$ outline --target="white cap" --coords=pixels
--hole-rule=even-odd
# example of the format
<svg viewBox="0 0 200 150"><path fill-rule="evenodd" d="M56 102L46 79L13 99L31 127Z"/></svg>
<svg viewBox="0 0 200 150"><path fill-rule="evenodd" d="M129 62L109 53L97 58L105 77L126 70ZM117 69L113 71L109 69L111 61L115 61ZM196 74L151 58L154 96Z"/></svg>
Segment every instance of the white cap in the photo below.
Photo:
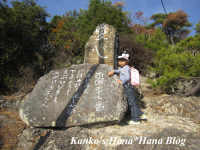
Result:
<svg viewBox="0 0 200 150"><path fill-rule="evenodd" d="M122 59L129 60L129 54L126 54L124 53L120 56L118 56L118 59Z"/></svg>

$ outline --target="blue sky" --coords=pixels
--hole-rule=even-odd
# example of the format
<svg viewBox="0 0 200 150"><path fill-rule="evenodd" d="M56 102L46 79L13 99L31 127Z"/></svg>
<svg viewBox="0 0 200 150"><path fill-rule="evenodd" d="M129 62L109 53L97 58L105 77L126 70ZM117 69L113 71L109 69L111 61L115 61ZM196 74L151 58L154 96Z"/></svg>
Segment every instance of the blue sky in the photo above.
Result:
<svg viewBox="0 0 200 150"><path fill-rule="evenodd" d="M46 7L46 11L52 16L57 15L61 15L65 14L66 11L77 9L75 10L79 10L80 8L84 9L87 9L88 7L89 0L36 0L39 5L45 7ZM200 7L200 0L163 0L164 3L167 10L167 12L173 12L181 9L185 11L189 16L189 20L193 25L193 29L195 24L199 21L200 21L200 15L199 11ZM145 17L149 17L153 14L158 13L162 13L164 12L160 0L121 0L125 3L124 10L129 12L133 14L137 11L143 11ZM114 3L120 0L113 0L112 0L113 4ZM194 32L195 31L191 32L194 33Z"/></svg>

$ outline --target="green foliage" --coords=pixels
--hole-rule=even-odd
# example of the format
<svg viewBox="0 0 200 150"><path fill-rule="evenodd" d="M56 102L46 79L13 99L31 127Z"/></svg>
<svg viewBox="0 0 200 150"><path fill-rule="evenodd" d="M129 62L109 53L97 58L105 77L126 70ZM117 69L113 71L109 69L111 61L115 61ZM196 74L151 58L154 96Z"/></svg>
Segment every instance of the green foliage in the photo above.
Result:
<svg viewBox="0 0 200 150"><path fill-rule="evenodd" d="M159 28L157 28L154 33L150 36L148 36L144 34L140 34L136 36L136 41L141 44L145 46L144 47L154 51L157 51L161 49L162 48L167 48L169 44L166 36L164 32L161 32L163 31Z"/></svg>
<svg viewBox="0 0 200 150"><path fill-rule="evenodd" d="M170 44L174 44L179 41L183 39L188 35L190 31L190 30L187 28L191 26L191 24L188 20L188 16L184 11L180 10L179 11L168 13L170 14L164 14L160 13L152 15L151 19L153 20L153 23L148 26L151 27L161 27L163 31L164 31L168 38L168 40L172 43Z"/></svg>
<svg viewBox="0 0 200 150"><path fill-rule="evenodd" d="M176 87L176 80L181 77L185 77L186 78L200 76L200 38L199 34L183 39L181 37L185 31L186 27L190 26L190 24L187 20L187 14L181 11L178 12L172 13L167 15L163 14L156 14L151 17L154 21L153 23L148 26L148 28L155 27L155 31L152 35L148 35L144 33L142 34L138 34L136 37L137 42L141 43L147 48L156 52L156 54L154 58L154 62L150 69L152 71L156 74L156 78L149 80L149 84L150 82L154 88L159 88L169 93ZM171 36L165 31L170 30L174 41L176 41L176 45L171 45L172 43L169 38ZM177 36L180 39L176 40Z"/></svg>
<svg viewBox="0 0 200 150"><path fill-rule="evenodd" d="M195 54L200 53L200 35L197 35L189 37L184 40L183 40L178 43L177 44L177 51L188 51L194 55L197 55Z"/></svg>
<svg viewBox="0 0 200 150"><path fill-rule="evenodd" d="M200 34L200 20L196 25L195 27L196 33L196 34Z"/></svg>
<svg viewBox="0 0 200 150"><path fill-rule="evenodd" d="M126 12L122 12L122 5L112 5L111 1L90 0L88 10L80 10L80 12L75 11L71 11L67 12L65 16L59 18L58 16L54 17L51 22L52 32L49 37L51 43L53 43L56 48L56 57L54 62L57 63L55 67L64 65L72 63L79 63L83 61L84 47L87 41L95 29L98 24L105 23L112 25L120 32L130 32L129 24L130 20Z"/></svg>
<svg viewBox="0 0 200 150"><path fill-rule="evenodd" d="M153 23L148 26L155 27L157 26L162 27L162 25L164 21L167 17L167 15L162 13L157 13L159 14L155 14L151 16L151 20L153 20Z"/></svg>
<svg viewBox="0 0 200 150"><path fill-rule="evenodd" d="M116 28L118 32L130 32L130 28L128 27L131 21L129 17L127 12L122 11L122 7L118 7L114 5L112 5L111 1L106 1L108 0L103 1L99 0L90 0L89 6L88 10L81 10L78 22L80 29L81 35L83 35L83 39L89 39L88 38L88 36L92 34L92 33L98 24L105 23L112 25Z"/></svg>
<svg viewBox="0 0 200 150"><path fill-rule="evenodd" d="M77 63L81 63L82 61L83 52L84 44L82 40L81 39L81 35L79 31L79 27L77 23L79 13L75 11L68 11L65 16L61 17L57 17L57 16L53 18L51 23L50 24L52 27L52 31L49 36L49 40L52 45L54 45L56 52L55 50L55 55L53 65L54 63L54 68L65 66L68 66L73 63L75 64Z"/></svg>
<svg viewBox="0 0 200 150"><path fill-rule="evenodd" d="M47 72L53 68L68 66L71 64L81 63L83 61L84 47L88 39L98 24L105 23L112 25L120 32L130 32L129 24L131 23L127 12L122 11L123 7L122 3L120 4L113 5L111 1L90 0L88 10L72 11L67 12L65 16L54 16L49 24L45 21L48 15L45 10L41 7L33 0L27 0L19 1L15 0L11 2L11 6L8 6L7 1L0 2L0 79L0 89L5 91L16 89L17 79L22 77L24 74L31 73L36 78ZM30 71L24 72L20 70L27 67L31 68L33 72Z"/></svg>
<svg viewBox="0 0 200 150"><path fill-rule="evenodd" d="M128 12L123 11L124 3L118 3L112 4L111 0L90 0L88 10L70 11L63 16L54 16L50 23L46 22L47 13L43 8L36 4L34 0L13 1L9 7L6 0L0 3L0 86L0 90L12 90L17 88L18 81L26 80L32 82L45 73L52 69L63 67L68 67L72 64L78 64L83 62L84 46L95 29L98 24L106 23L114 26L120 34L121 49L128 48L131 56L130 64L137 66L144 75L148 67L146 66L151 65L151 69L156 73L156 78L150 81L154 87L159 87L168 92L175 87L175 82L180 76L189 77L200 76L200 23L196 24L196 36L185 38L189 32L188 27L192 25L189 23L187 14L182 11L173 12L168 14L154 14L151 18L154 23L145 26L141 25L136 25L131 27L131 20ZM141 19L145 22L145 18L142 12L138 12L136 18Z"/></svg>
<svg viewBox="0 0 200 150"><path fill-rule="evenodd" d="M14 87L16 78L19 77L19 68L28 65L32 65L32 67L35 71L39 71L40 67L41 67L41 63L36 63L39 62L38 57L40 47L46 38L47 32L47 25L46 18L48 15L43 8L39 6L32 0L25 0L21 2L17 1L12 1L12 7L9 7L5 2L0 9L0 31L1 29L0 36L0 77L1 75L0 81L1 85L0 88L11 89Z"/></svg>
<svg viewBox="0 0 200 150"><path fill-rule="evenodd" d="M200 74L200 54L193 55L190 51L182 51L180 50L180 46L171 46L167 49L164 48L158 51L155 60L155 65L152 69L157 75L158 77L154 83L153 83L155 87L160 87L164 90L168 92L170 92L175 85L174 84L177 78L178 79L180 77L192 77L199 76Z"/></svg>
<svg viewBox="0 0 200 150"><path fill-rule="evenodd" d="M56 28L57 25L59 21L60 20L63 18L61 16L57 16L57 15L53 17L50 23L50 27L52 28Z"/></svg>

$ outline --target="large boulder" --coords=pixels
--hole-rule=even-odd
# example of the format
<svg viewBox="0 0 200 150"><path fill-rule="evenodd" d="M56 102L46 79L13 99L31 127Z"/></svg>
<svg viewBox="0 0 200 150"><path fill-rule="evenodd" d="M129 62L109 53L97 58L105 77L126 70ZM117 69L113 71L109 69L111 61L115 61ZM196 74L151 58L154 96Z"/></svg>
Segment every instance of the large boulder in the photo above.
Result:
<svg viewBox="0 0 200 150"><path fill-rule="evenodd" d="M19 111L21 119L27 124L31 126L40 127L66 127L91 124L102 122L114 122L122 120L123 117L127 109L127 104L123 97L123 87L116 82L117 76L111 77L111 78L107 76L108 71L112 70L112 67L105 64L98 65L84 64L74 65L67 69L54 70L40 78L38 82L32 92L26 96L22 102L21 106Z"/></svg>
<svg viewBox="0 0 200 150"><path fill-rule="evenodd" d="M125 125L121 126L117 125L100 128L91 128L73 127L66 130L46 130L42 129L38 130L33 128L24 130L22 134L19 137L19 142L17 146L17 150L80 150L131 150L199 150L200 142L200 135L197 131L198 125L190 126L189 120L180 120L181 118L171 121L163 117L162 121L158 120L152 121L148 123L144 123L140 125ZM172 122L176 123L177 120L177 125L171 126ZM186 121L186 124L183 122Z"/></svg>

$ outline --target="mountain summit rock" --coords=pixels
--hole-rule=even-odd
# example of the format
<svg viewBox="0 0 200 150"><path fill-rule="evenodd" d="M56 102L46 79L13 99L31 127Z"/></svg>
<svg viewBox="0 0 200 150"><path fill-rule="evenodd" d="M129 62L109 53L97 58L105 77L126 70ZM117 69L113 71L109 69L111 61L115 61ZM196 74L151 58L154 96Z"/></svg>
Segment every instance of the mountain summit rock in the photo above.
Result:
<svg viewBox="0 0 200 150"><path fill-rule="evenodd" d="M118 77L109 78L107 74L112 68L111 66L104 64L95 65L89 64L82 64L78 65L74 65L67 69L54 70L40 78L32 92L26 96L21 105L20 110L20 116L23 121L27 124L31 126L38 127L65 127L83 125L91 124L95 123L104 122L120 121L123 117L127 109L127 104L123 97L123 89L122 85L120 85L114 80Z"/></svg>

